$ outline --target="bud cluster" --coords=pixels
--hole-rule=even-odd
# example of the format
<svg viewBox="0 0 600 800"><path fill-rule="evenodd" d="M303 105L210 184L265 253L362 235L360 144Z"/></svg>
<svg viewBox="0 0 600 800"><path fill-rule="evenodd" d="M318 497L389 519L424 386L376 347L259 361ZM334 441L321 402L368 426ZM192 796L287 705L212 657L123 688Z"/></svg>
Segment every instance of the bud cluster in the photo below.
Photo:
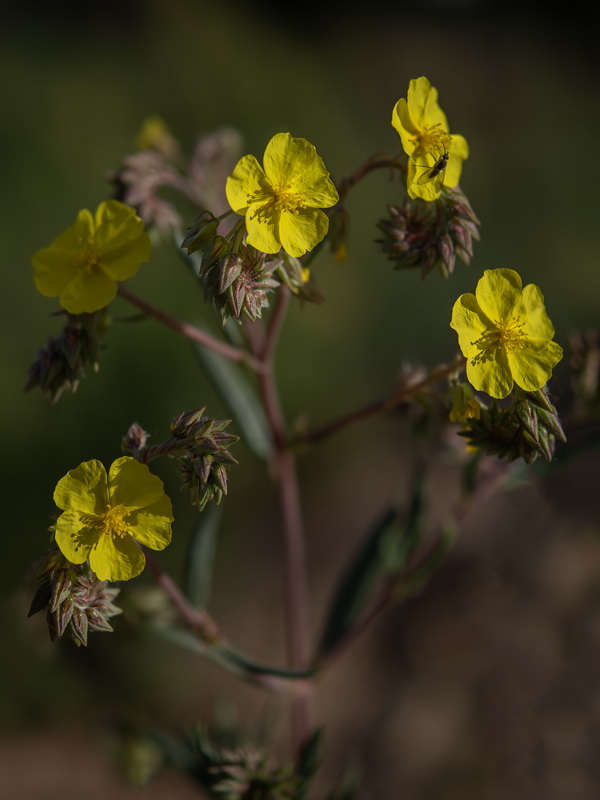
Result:
<svg viewBox="0 0 600 800"><path fill-rule="evenodd" d="M108 620L123 611L113 604L120 592L119 588L97 578L87 564L76 565L69 562L64 558L58 549L54 549L44 559L38 569L37 579L39 584L31 604L28 617L45 609L47 622L52 642L66 634L78 645L87 645L89 631L102 631L109 632L114 630Z"/></svg>
<svg viewBox="0 0 600 800"><path fill-rule="evenodd" d="M550 462L553 457L557 440L565 442L566 438L558 417L557 410L549 400L546 388L533 392L524 392L519 390L508 407L501 409L496 401L488 408L481 406L479 418L472 417L460 434L466 438L470 446L485 454L506 458L509 462L521 458L528 464L533 463L540 455Z"/></svg>
<svg viewBox="0 0 600 800"><path fill-rule="evenodd" d="M121 167L108 175L116 187L116 198L136 209L147 228L155 228L163 234L181 227L182 220L174 204L159 196L159 190L166 188L178 192L195 205L201 207L209 203L220 212L228 208L223 189L225 180L238 158L241 143L239 135L231 129L223 128L199 138L188 162L183 161L179 145L160 119L147 120L138 139L138 152L125 156Z"/></svg>
<svg viewBox="0 0 600 800"><path fill-rule="evenodd" d="M276 767L272 766L267 756L262 750L251 744L224 747L212 740L208 732L204 727L200 727L195 738L195 747L204 777L203 783L209 787L212 793L223 800L291 800L298 797L301 780L291 766Z"/></svg>
<svg viewBox="0 0 600 800"><path fill-rule="evenodd" d="M98 362L102 339L108 327L108 316L105 308L94 313L76 315L65 313L67 321L59 335L49 337L46 345L38 350L36 358L29 370L25 391L38 386L44 394L49 395L53 402L57 401L65 389L75 392L81 378L85 376L86 368L91 365L96 372L99 367Z"/></svg>
<svg viewBox="0 0 600 800"><path fill-rule="evenodd" d="M228 469L230 465L239 463L229 451L229 447L240 439L236 436L225 432L225 428L230 424L231 420L217 420L204 416L205 406L197 410L183 413L174 419L170 426L171 436L165 442L143 449L147 435L135 422L123 441L125 447L142 455L142 460L147 462L162 455L168 455L178 460L179 472L182 478L182 489L191 493L193 502L201 511L212 498L218 504L227 492L228 484Z"/></svg>
<svg viewBox="0 0 600 800"><path fill-rule="evenodd" d="M378 240L389 259L395 262L395 269L419 268L424 278L437 267L445 278L453 272L457 255L467 265L473 254L473 239L479 240L479 222L463 192L457 188L444 188L439 199L434 202L428 202L418 199L406 199L402 207L388 205L389 218L379 222L378 226L385 235L384 239Z"/></svg>

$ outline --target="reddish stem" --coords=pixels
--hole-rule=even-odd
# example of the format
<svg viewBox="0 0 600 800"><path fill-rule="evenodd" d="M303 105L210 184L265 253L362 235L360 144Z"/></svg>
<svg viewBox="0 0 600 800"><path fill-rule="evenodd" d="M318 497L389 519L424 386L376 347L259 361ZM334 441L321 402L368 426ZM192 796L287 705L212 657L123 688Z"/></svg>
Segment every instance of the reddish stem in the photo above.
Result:
<svg viewBox="0 0 600 800"><path fill-rule="evenodd" d="M242 349L235 347L215 338L198 328L173 317L152 305L131 292L119 283L118 293L121 297L144 312L187 338L220 354L236 362L244 362L257 371L262 368L261 363L254 357Z"/></svg>

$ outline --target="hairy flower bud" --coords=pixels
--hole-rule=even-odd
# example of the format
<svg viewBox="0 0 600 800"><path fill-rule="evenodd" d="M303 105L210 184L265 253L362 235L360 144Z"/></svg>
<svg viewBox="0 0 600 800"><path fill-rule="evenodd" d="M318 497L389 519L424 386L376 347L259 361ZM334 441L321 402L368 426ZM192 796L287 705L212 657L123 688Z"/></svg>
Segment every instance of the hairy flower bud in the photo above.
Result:
<svg viewBox="0 0 600 800"><path fill-rule="evenodd" d="M122 448L124 452L132 454L134 458L138 458L141 452L145 449L149 435L138 423L134 422L130 427L122 440Z"/></svg>
<svg viewBox="0 0 600 800"><path fill-rule="evenodd" d="M199 726L193 743L198 765L198 771L203 777L202 783L217 797L228 800L292 800L300 796L299 792L302 785L302 776L298 774L292 765L274 766L263 750L252 744L238 744L226 747L220 743L218 734L212 734L203 726Z"/></svg>
<svg viewBox="0 0 600 800"><path fill-rule="evenodd" d="M210 211L203 211L196 219L193 224L188 228L187 233L181 245L182 248L187 250L188 254L203 250L216 235L219 221Z"/></svg>
<svg viewBox="0 0 600 800"><path fill-rule="evenodd" d="M460 434L466 438L470 446L479 450L485 454L506 458L509 462L521 458L528 464L532 463L541 455L548 461L553 460L556 441L567 441L559 420L556 409L549 400L546 388L533 392L516 391L511 403L507 408L500 408L496 401L488 408L482 406L479 418L471 418Z"/></svg>
<svg viewBox="0 0 600 800"><path fill-rule="evenodd" d="M473 253L472 239L479 239L478 227L479 223L465 195L457 188L443 188L440 198L433 202L407 199L402 207L388 205L389 218L377 224L385 235L384 239L378 240L389 259L396 262L395 269L420 268L423 278L437 267L445 278L453 272L456 255L467 265Z"/></svg>
<svg viewBox="0 0 600 800"><path fill-rule="evenodd" d="M78 645L87 646L88 635L90 631L112 632L113 628L107 620L123 612L113 603L120 592L119 588L97 578L86 563L77 565L69 563L56 547L44 557L37 570L38 587L32 601L28 617L46 609L46 618L52 642L66 634Z"/></svg>
<svg viewBox="0 0 600 800"><path fill-rule="evenodd" d="M282 259L270 257L246 245L240 245L238 253L227 252L228 246L222 248L222 252L217 252L220 237L214 237L213 252L206 259L206 249L203 255L200 278L206 299L212 303L224 324L228 317L232 316L239 321L244 316L252 321L261 317L263 308L268 307L268 293L279 286L279 282L273 277L273 273L281 267Z"/></svg>
<svg viewBox="0 0 600 800"><path fill-rule="evenodd" d="M205 406L193 411L185 412L176 417L171 424L171 437L164 443L148 448L146 456L149 460L160 455L169 455L178 460L183 490L189 491L192 496L192 501L201 511L212 498L218 503L227 492L229 465L239 463L229 451L230 446L239 440L237 436L225 432L225 428L230 424L230 420L217 420L204 416Z"/></svg>
<svg viewBox="0 0 600 800"><path fill-rule="evenodd" d="M65 389L75 392L81 378L85 376L86 368L91 365L96 372L99 367L98 362L102 339L108 327L108 316L105 308L90 314L65 314L67 321L59 335L49 337L46 346L39 349L35 361L29 369L25 392L37 386L56 403Z"/></svg>

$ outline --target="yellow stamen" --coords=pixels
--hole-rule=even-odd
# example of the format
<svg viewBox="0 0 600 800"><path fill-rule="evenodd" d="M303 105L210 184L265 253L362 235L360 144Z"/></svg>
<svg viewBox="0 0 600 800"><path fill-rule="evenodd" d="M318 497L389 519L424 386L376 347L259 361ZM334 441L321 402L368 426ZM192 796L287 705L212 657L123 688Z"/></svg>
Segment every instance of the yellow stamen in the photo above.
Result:
<svg viewBox="0 0 600 800"><path fill-rule="evenodd" d="M126 521L129 512L123 505L118 505L111 508L100 516L99 525L102 534L114 535L122 537L128 534L128 527Z"/></svg>
<svg viewBox="0 0 600 800"><path fill-rule="evenodd" d="M493 359L500 350L506 353L513 353L522 350L526 345L526 337L522 330L524 323L520 321L520 317L511 317L508 321L500 320L494 322L494 327L488 330L477 340L470 343L481 351L472 358L473 365Z"/></svg>

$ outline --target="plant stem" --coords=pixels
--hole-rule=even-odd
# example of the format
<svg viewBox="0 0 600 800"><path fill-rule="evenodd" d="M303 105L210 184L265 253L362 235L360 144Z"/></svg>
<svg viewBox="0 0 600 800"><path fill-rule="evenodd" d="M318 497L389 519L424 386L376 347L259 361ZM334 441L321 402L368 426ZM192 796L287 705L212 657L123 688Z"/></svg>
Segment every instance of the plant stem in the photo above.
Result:
<svg viewBox="0 0 600 800"><path fill-rule="evenodd" d="M207 612L192 606L179 588L168 574L162 568L151 553L147 549L142 547L146 560L147 565L157 584L165 593L177 610L182 620L187 627L199 634L203 641L210 644L216 644L221 638L216 624Z"/></svg>
<svg viewBox="0 0 600 800"><path fill-rule="evenodd" d="M427 377L413 384L401 387L387 397L383 398L334 420L317 427L297 437L290 442L291 447L303 444L314 443L348 426L375 416L389 410L406 401L422 390L456 372L461 371L464 367L464 357L458 354L452 362L434 368Z"/></svg>
<svg viewBox="0 0 600 800"><path fill-rule="evenodd" d="M400 160L400 156L392 156L382 154L375 155L366 160L352 175L343 179L338 187L338 191L340 202L344 200L350 189L369 173L381 168L398 169L403 171L407 170L405 164Z"/></svg>
<svg viewBox="0 0 600 800"><path fill-rule="evenodd" d="M256 358L244 350L217 339L198 328L173 317L152 305L131 292L119 283L118 293L121 297L144 312L192 341L206 347L235 362L244 362L257 371L263 367Z"/></svg>
<svg viewBox="0 0 600 800"><path fill-rule="evenodd" d="M286 549L286 627L288 663L291 668L301 670L307 665L310 657L310 645L305 551L301 504L294 454L288 448L285 420L281 408L273 367L276 344L289 303L290 290L283 286L278 294L277 303L271 316L261 353L254 353L262 359L263 367L259 374L260 390L275 444L272 466L279 489ZM311 721L312 685L308 681L303 683L294 698L292 706L292 733L294 750L296 754L310 735Z"/></svg>
<svg viewBox="0 0 600 800"><path fill-rule="evenodd" d="M352 645L381 613L391 606L401 590L418 572L435 550L448 526L448 521L445 525L441 525L435 533L407 566L401 575L390 578L382 585L368 608L357 622L315 666L320 671L326 669L344 652ZM474 492L461 496L449 520L452 527L459 527L475 507L488 500L496 490L508 471L509 464L498 463L493 471L481 478Z"/></svg>

